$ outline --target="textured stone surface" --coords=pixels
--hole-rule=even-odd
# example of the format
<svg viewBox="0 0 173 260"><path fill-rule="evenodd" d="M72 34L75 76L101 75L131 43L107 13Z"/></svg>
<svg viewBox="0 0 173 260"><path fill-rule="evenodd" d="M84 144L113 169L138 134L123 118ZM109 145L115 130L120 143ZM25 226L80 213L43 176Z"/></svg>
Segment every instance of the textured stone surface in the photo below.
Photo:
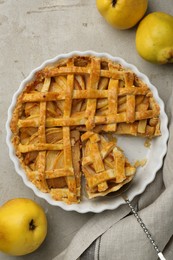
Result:
<svg viewBox="0 0 173 260"><path fill-rule="evenodd" d="M30 255L21 257L20 259L30 259L35 260L40 259L49 260L63 250L69 243L78 230L92 215L91 213L82 215L74 212L67 212L57 207L53 207L43 200L36 197L31 190L24 185L21 177L17 175L8 154L8 149L5 141L6 135L5 125L7 118L7 111L12 99L13 94L17 89L23 79L29 74L31 70L38 66L45 60L53 57L59 54L75 50L93 50L99 52L109 52L111 55L123 57L127 62L132 63L137 66L139 70L147 75L150 79L153 85L157 87L159 94L166 104L172 90L173 75L172 77L173 65L168 65L160 66L148 63L138 56L135 47L135 35L136 27L132 29L124 31L119 31L114 29L107 24L97 11L94 0L30 0L26 1L22 0L0 0L0 96L0 116L1 114L0 127L1 152L0 161L1 168L0 183L0 205L9 199L16 197L28 197L38 202L45 209L48 219L49 226L47 238L43 244L37 251ZM155 3L154 1L149 1L149 7L148 12L155 11L163 11L173 15L172 0L163 1L159 0ZM0 259L7 260L19 258L15 257L11 257L0 253Z"/></svg>

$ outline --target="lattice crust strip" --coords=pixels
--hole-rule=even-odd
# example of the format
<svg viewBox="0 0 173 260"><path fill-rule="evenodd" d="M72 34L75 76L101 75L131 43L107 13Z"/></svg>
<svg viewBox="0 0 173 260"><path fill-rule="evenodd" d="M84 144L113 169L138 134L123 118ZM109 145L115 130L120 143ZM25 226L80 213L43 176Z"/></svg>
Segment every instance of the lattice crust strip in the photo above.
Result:
<svg viewBox="0 0 173 260"><path fill-rule="evenodd" d="M35 106L41 102L47 102L50 110L45 120L46 127L57 127L66 126L73 127L75 126L84 131L91 130L100 131L101 128L104 131L113 131L119 134L126 134L148 136L155 136L160 135L160 122L159 117L160 109L147 85L140 80L132 71L126 70L119 64L114 64L110 61L102 58L90 57L73 57L58 63L52 67L48 67L37 73L35 81L27 85L21 97L19 98L24 107ZM17 128L28 127L39 127L39 113L33 115L19 117L17 124ZM50 88L43 92L39 90L45 78L51 79L51 83ZM67 110L69 105L70 113L64 116Z"/></svg>
<svg viewBox="0 0 173 260"><path fill-rule="evenodd" d="M131 181L134 176L136 172L136 168L130 164L126 158L121 150L117 147L115 142L111 142L107 141L104 137L93 132L85 132L81 137L82 142L84 143L83 147L82 160L82 170L85 176L86 182L86 187L87 193L89 198L92 198L100 196L104 196L111 192L119 190L122 186Z"/></svg>

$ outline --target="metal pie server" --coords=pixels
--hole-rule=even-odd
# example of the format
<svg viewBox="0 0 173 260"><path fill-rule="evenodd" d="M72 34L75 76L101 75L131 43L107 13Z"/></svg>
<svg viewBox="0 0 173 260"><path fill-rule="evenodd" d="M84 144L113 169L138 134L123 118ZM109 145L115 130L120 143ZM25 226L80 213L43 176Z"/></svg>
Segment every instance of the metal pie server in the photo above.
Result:
<svg viewBox="0 0 173 260"><path fill-rule="evenodd" d="M158 256L160 260L166 260L166 259L163 254L159 249L158 246L155 241L152 237L152 236L148 229L141 218L140 217L137 211L133 206L125 193L129 188L131 184L130 182L125 185L118 191L114 193L108 195L113 196L119 196L121 195L124 200L129 207L132 213L141 227L144 232L152 245Z"/></svg>

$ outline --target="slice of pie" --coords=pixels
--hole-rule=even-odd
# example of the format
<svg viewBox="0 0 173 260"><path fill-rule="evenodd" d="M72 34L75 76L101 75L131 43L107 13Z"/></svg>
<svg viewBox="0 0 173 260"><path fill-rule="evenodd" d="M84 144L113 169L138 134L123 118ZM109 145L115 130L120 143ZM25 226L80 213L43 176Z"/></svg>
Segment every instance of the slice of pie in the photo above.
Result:
<svg viewBox="0 0 173 260"><path fill-rule="evenodd" d="M81 179L81 167L86 173L86 165L81 166L80 141L80 136L86 132L100 133L103 132L149 137L155 137L160 135L160 109L149 88L135 73L108 59L94 56L74 56L70 58L59 60L58 62L41 70L35 74L33 81L28 83L18 97L11 121L12 141L22 166L25 170L30 181L42 191L50 193L55 200L62 200L68 203L76 203L80 201ZM112 189L117 185L122 185L132 177L127 175L125 180L117 184L117 179L108 183L108 188L106 188L106 183L100 184L97 192L92 190L96 188L88 186L88 192L94 194L100 193L100 189L105 189L101 194L106 194L106 189ZM113 157L120 152L115 146L108 157L102 159L107 170L107 162ZM96 135L100 140L101 146L107 145L101 136ZM126 161L124 168L128 168L128 163L126 159L122 159ZM96 136L93 133L93 137L88 139L87 143ZM110 166L109 173L113 171ZM89 168L93 168L90 164ZM82 162L86 160L83 158Z"/></svg>
<svg viewBox="0 0 173 260"><path fill-rule="evenodd" d="M122 186L131 181L134 176L136 172L136 168L129 163L127 159L124 155L122 151L117 147L115 142L111 142L107 141L104 137L93 132L85 132L81 137L82 142L84 143L83 148L82 166L82 170L85 176L86 182L86 190L89 198L92 198L100 196L104 196L111 192L119 190Z"/></svg>

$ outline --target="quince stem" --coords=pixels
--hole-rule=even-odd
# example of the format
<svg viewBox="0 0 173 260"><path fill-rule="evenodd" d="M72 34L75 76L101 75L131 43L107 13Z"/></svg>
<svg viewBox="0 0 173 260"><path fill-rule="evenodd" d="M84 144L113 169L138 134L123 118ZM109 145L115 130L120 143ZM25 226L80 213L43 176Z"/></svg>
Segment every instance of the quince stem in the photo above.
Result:
<svg viewBox="0 0 173 260"><path fill-rule="evenodd" d="M35 227L34 220L32 219L29 224L29 230L34 230L36 226Z"/></svg>
<svg viewBox="0 0 173 260"><path fill-rule="evenodd" d="M116 7L115 6L117 2L117 0L113 0L112 3L112 7Z"/></svg>

